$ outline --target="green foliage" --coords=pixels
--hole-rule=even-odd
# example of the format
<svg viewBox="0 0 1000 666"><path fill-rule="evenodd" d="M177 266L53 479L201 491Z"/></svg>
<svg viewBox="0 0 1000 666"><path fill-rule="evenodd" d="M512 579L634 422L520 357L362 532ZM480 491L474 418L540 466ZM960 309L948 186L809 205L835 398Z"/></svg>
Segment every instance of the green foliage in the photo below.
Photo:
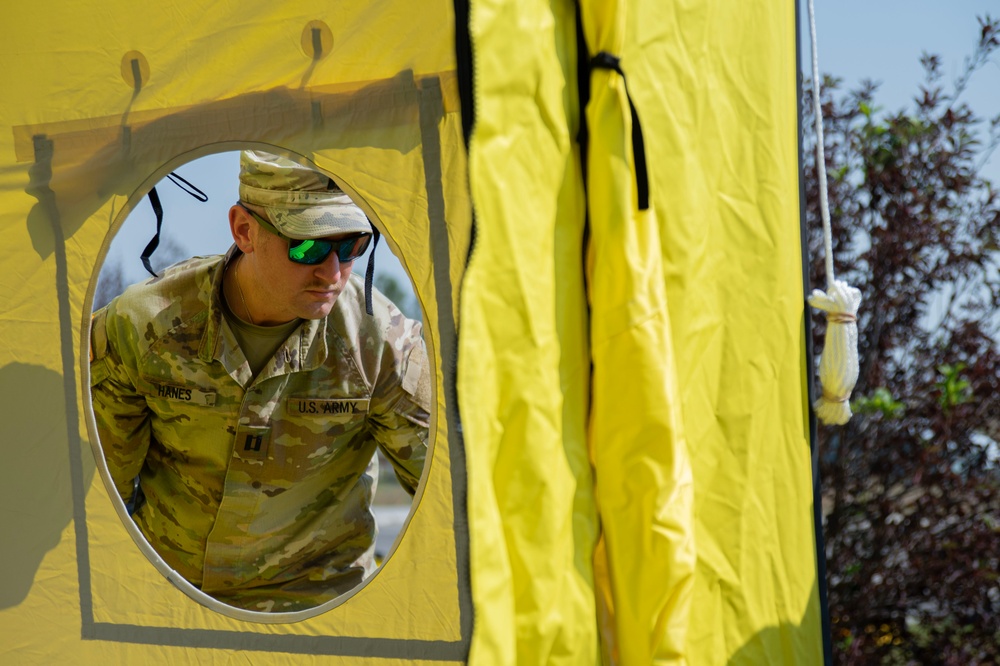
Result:
<svg viewBox="0 0 1000 666"><path fill-rule="evenodd" d="M885 418L893 419L901 417L905 410L905 404L895 399L891 392L885 387L877 387L870 396L861 396L852 402L852 409L856 412L863 414L880 414Z"/></svg>
<svg viewBox="0 0 1000 666"><path fill-rule="evenodd" d="M954 365L950 364L941 364L937 369L943 378L936 385L940 392L939 402L945 411L949 411L955 407L970 402L973 397L973 390L970 382L960 374L966 368L966 364L961 362Z"/></svg>

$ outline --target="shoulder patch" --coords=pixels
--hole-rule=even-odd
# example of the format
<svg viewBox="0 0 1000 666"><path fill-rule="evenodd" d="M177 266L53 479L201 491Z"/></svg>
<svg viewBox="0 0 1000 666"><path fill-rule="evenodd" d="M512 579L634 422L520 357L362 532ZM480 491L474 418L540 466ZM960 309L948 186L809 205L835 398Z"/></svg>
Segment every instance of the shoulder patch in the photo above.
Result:
<svg viewBox="0 0 1000 666"><path fill-rule="evenodd" d="M401 383L401 388L416 400L415 401L430 412L430 369L425 344L421 342L421 344L415 345L408 356L405 370Z"/></svg>
<svg viewBox="0 0 1000 666"><path fill-rule="evenodd" d="M107 310L105 306L92 314L90 337L90 361L101 360L107 355L108 349L108 341L106 327L106 318Z"/></svg>

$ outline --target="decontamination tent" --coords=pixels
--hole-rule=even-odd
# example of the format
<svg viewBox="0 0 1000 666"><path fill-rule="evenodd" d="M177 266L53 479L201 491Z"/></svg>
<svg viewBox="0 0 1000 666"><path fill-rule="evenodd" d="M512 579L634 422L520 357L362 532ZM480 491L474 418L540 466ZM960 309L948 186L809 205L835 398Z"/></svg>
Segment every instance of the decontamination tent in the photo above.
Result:
<svg viewBox="0 0 1000 666"><path fill-rule="evenodd" d="M695 0L403 2L103 2L38 1L4 6L0 80L0 307L2 403L0 653L2 663L354 663L469 662L478 664L817 663L823 659L810 461L797 150L795 7L793 2ZM313 163L336 178L375 221L411 276L423 312L437 379L433 453L407 527L381 571L350 595L292 622L221 609L151 560L148 546L134 542L102 479L88 392L89 316L97 273L111 236L159 178L196 156L255 145Z"/></svg>

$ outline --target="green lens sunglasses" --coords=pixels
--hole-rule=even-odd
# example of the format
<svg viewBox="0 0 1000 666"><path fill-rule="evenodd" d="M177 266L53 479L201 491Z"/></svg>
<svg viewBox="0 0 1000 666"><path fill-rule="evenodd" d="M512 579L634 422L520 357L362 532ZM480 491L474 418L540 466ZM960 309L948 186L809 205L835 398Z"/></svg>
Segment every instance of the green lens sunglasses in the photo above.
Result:
<svg viewBox="0 0 1000 666"><path fill-rule="evenodd" d="M336 239L295 239L289 238L278 231L268 220L251 210L240 201L236 203L251 215L266 230L288 242L288 258L295 263L310 265L317 265L323 263L334 250L340 263L347 263L353 261L362 255L368 248L372 237L371 233L363 232Z"/></svg>

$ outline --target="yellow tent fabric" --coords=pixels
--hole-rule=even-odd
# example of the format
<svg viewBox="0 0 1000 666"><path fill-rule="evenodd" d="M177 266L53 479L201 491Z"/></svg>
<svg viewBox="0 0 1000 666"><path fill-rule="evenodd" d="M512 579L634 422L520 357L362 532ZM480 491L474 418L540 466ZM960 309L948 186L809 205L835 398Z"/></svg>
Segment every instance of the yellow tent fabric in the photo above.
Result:
<svg viewBox="0 0 1000 666"><path fill-rule="evenodd" d="M588 158L588 207L592 229L588 271L591 288L591 347L594 387L591 418L591 446L595 463L603 532L596 563L608 615L613 618L615 641L607 640L607 654L626 663L683 663L694 570L693 492L690 463L682 427L681 404L670 327L672 313L666 293L657 205L643 211L646 194L640 191L643 147L629 140L635 130L625 72L602 68L593 71L587 121L592 131ZM583 7L583 25L589 52L617 56L624 53L629 15L635 9L624 3L594 3Z"/></svg>
<svg viewBox="0 0 1000 666"><path fill-rule="evenodd" d="M0 9L9 32L0 49L0 290L0 371L5 462L0 468L0 530L8 546L0 570L0 660L4 663L319 663L628 664L821 663L822 650L808 437L796 141L795 4L774 2L555 0L355 3L169 0L151 6L108 0L100 8L59 0L41 0ZM290 621L223 610L151 562L105 487L87 395L89 309L101 260L126 216L165 173L202 154L255 146L295 156L335 175L379 226L413 279L437 373L433 455L404 535L379 573L353 594ZM635 105L645 141L651 206L640 211L630 101ZM622 74L599 66L584 77L590 103L581 109L577 69L602 50L620 59ZM590 136L585 155L576 140L584 120ZM455 50L468 29L472 59Z"/></svg>
<svg viewBox="0 0 1000 666"><path fill-rule="evenodd" d="M661 157L651 164L651 187L665 207L661 241L684 427L694 477L696 571L685 655L690 663L823 663L816 565L805 363L804 318L797 168L795 32L796 15L794 3L742 3L738 9L717 2L685 7L648 1L630 20L636 38L625 41L631 84L644 121L660 129L649 133L650 153Z"/></svg>
<svg viewBox="0 0 1000 666"><path fill-rule="evenodd" d="M5 538L23 540L23 550L4 562L3 649L5 663L180 662L227 661L240 649L258 663L317 660L352 663L355 657L456 662L466 655L471 622L464 540L454 510L448 402L438 399L433 457L405 538L377 576L332 610L292 623L221 613L184 596L194 592L181 580L168 581L133 544L95 466L87 386L89 305L101 257L112 234L150 187L177 165L205 153L254 145L299 155L340 179L404 258L428 322L428 343L437 361L454 351L454 310L469 237L470 221L452 40L416 39L452 26L450 4L435 4L425 15L391 10L374 17L361 6L332 9L323 3L176 3L150 8L124 2L101 6L47 2L4 9L5 23L24 27L4 45L3 165L0 169L5 306L3 367L7 437L18 464L5 467ZM7 581L30 581L14 593ZM440 374L436 394L446 392Z"/></svg>
<svg viewBox="0 0 1000 666"><path fill-rule="evenodd" d="M592 644L554 631L540 641L536 620L585 610L553 598L537 558L518 571L519 538L538 538L523 526L545 524L550 539L561 524L543 508L571 503L577 513L600 512L603 534L579 531L575 548L596 552L596 580L605 658L628 663L816 663L822 661L813 530L804 375L804 345L796 167L795 6L758 3L721 7L719 3L581 3L589 54L604 50L620 56L647 139L653 207L639 213L631 180L630 127L624 80L604 70L592 74L593 99L587 112L594 138L588 165L590 353L589 445L596 477L596 498L574 466L582 452L581 424L565 407L579 398L574 342L564 321L581 297L574 271L584 263L579 203L572 143L579 118L572 107L575 42L566 25L572 5L521 5L515 15L498 2L473 5L478 87L476 130L470 150L470 174L478 219L477 242L463 287L460 385L466 434L480 445L470 452L470 485L491 490L501 501L472 514L473 572L479 557L512 581L487 589L473 576L474 600L490 593L489 606L476 605L477 618L510 630L475 630L473 650L486 664L590 659ZM554 568L564 572L563 590L589 584L567 554ZM516 55L502 49L499 34L520 46ZM540 285L557 284L558 307ZM534 63L557 62L561 76ZM472 464L488 441L482 468ZM525 505L524 487L539 498ZM531 441L530 457L515 443ZM559 195L534 196L540 187Z"/></svg>

